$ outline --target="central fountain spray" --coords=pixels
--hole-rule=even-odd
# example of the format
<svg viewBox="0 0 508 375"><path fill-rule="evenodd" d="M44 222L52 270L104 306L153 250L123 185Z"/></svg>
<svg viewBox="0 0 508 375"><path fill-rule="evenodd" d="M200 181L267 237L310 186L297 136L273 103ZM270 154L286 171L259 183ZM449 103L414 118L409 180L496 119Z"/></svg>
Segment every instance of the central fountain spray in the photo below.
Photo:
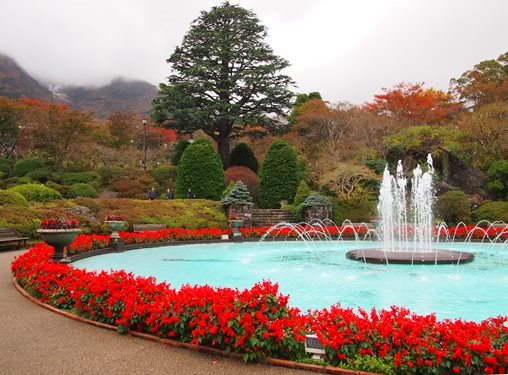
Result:
<svg viewBox="0 0 508 375"><path fill-rule="evenodd" d="M383 247L379 249L361 250L354 250L347 253L347 258L372 263L424 264L429 263L437 264L452 263L464 263L472 261L474 257L469 253L454 251L433 249L432 242L434 228L432 208L435 196L433 186L434 167L430 153L427 158L427 169L424 173L419 164L413 171L413 176L411 180L411 199L406 195L407 179L404 175L402 163L399 159L395 176L391 175L387 167L385 168L380 190L378 209L380 217L380 223L378 231L383 242Z"/></svg>

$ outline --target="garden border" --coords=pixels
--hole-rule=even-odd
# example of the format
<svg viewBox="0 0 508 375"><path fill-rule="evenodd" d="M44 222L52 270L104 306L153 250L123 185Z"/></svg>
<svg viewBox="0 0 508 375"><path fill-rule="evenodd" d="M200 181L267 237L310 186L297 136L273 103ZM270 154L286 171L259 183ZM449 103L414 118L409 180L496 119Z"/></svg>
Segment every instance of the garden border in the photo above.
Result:
<svg viewBox="0 0 508 375"><path fill-rule="evenodd" d="M377 373L346 369L330 366L324 366L301 363L269 357L264 361L257 361L260 363L299 370L303 370L326 374L345 375L381 375ZM156 336L135 331L129 331L128 336L132 336L174 347L178 347L217 356L233 358L236 360L242 360L242 356L237 353L232 353L226 354L225 351L205 346L183 342L166 338L162 338ZM21 287L14 276L12 280L15 288L19 293L33 303L46 309L59 314L73 320L88 324L97 327L106 329L112 331L117 331L117 327L115 326L87 319L44 303L38 300Z"/></svg>

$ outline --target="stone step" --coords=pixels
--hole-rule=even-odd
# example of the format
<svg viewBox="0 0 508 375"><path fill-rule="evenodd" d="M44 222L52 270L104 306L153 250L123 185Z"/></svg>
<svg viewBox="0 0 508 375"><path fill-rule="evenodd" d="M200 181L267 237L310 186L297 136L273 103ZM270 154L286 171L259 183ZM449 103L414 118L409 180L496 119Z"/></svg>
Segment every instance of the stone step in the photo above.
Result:
<svg viewBox="0 0 508 375"><path fill-rule="evenodd" d="M254 226L268 226L277 224L281 222L295 222L293 214L290 210L272 209L252 209L252 222Z"/></svg>

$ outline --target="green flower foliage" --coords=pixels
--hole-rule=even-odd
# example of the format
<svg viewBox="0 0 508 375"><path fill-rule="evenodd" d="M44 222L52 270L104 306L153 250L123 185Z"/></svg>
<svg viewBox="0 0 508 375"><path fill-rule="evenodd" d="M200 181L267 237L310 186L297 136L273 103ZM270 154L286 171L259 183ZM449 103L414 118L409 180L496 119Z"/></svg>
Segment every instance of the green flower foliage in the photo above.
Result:
<svg viewBox="0 0 508 375"><path fill-rule="evenodd" d="M258 167L258 162L251 148L245 143L240 143L235 146L231 152L230 157L230 166L244 166L250 169L257 174L259 166Z"/></svg>
<svg viewBox="0 0 508 375"><path fill-rule="evenodd" d="M435 208L436 214L439 218L443 220L449 225L455 225L460 222L468 224L472 222L471 216L470 203L465 193L458 190L453 190L445 193L438 197Z"/></svg>
<svg viewBox="0 0 508 375"><path fill-rule="evenodd" d="M186 148L181 158L177 168L176 191L176 198L186 198L189 186L196 198L206 198L215 200L219 200L225 188L225 183L223 167L222 163L217 153L207 139L199 139Z"/></svg>
<svg viewBox="0 0 508 375"><path fill-rule="evenodd" d="M304 180L301 180L298 187L295 197L294 201L294 205L297 206L304 202L306 198L310 195L311 195L311 192L307 184Z"/></svg>
<svg viewBox="0 0 508 375"><path fill-rule="evenodd" d="M42 161L35 159L29 158L25 158L27 159L21 159L15 162L12 171L13 176L20 177L25 176L27 173L44 167L44 163Z"/></svg>
<svg viewBox="0 0 508 375"><path fill-rule="evenodd" d="M248 190L246 185L241 181L237 181L236 183L230 191L221 201L222 206L228 206L233 204L238 205L246 205L253 206L253 200Z"/></svg>
<svg viewBox="0 0 508 375"><path fill-rule="evenodd" d="M487 220L492 222L495 221L502 221L508 224L508 201L493 201L484 204L474 211L474 215L475 221Z"/></svg>
<svg viewBox="0 0 508 375"><path fill-rule="evenodd" d="M44 202L57 199L62 199L62 195L58 192L43 185L30 183L29 184L19 185L8 189L8 191L13 191L19 193L24 196L27 201Z"/></svg>
<svg viewBox="0 0 508 375"><path fill-rule="evenodd" d="M23 195L20 194L14 191L4 190L0 190L0 206L13 206L28 207L28 202Z"/></svg>
<svg viewBox="0 0 508 375"><path fill-rule="evenodd" d="M280 201L285 200L289 202L293 201L296 192L298 180L297 179L297 157L296 153L288 143L284 141L276 141L271 145L266 154L263 166L260 173L260 181L259 196L261 208L278 208Z"/></svg>
<svg viewBox="0 0 508 375"><path fill-rule="evenodd" d="M88 197L93 198L97 197L98 194L96 189L90 185L85 183L77 183L72 185L71 185L67 192L67 196L70 198L83 197Z"/></svg>
<svg viewBox="0 0 508 375"><path fill-rule="evenodd" d="M328 206L332 206L332 203L325 197L321 195L314 193L307 197L301 205L303 207L311 207Z"/></svg>
<svg viewBox="0 0 508 375"><path fill-rule="evenodd" d="M490 167L487 172L488 182L488 188L491 193L497 198L504 199L508 199L508 159L500 160L493 163Z"/></svg>

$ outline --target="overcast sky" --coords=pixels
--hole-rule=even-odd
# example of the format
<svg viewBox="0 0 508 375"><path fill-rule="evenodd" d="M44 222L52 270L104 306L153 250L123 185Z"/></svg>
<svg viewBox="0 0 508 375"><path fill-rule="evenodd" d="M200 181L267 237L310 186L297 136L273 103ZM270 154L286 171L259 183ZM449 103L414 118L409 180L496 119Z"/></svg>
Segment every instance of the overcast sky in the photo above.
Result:
<svg viewBox="0 0 508 375"><path fill-rule="evenodd" d="M326 100L334 102L345 100L356 103L372 100L374 94L401 81L412 82L424 81L427 85L446 90L450 80L480 61L497 57L508 50L508 0L250 0L231 0L232 4L239 4L254 11L263 24L268 27L268 42L277 54L289 60L292 66L286 71L297 82L296 92L320 91ZM103 84L118 76L146 80L157 86L169 73L169 65L165 62L201 11L222 2L208 0L0 0L0 51L13 57L30 73L43 80L78 85Z"/></svg>

